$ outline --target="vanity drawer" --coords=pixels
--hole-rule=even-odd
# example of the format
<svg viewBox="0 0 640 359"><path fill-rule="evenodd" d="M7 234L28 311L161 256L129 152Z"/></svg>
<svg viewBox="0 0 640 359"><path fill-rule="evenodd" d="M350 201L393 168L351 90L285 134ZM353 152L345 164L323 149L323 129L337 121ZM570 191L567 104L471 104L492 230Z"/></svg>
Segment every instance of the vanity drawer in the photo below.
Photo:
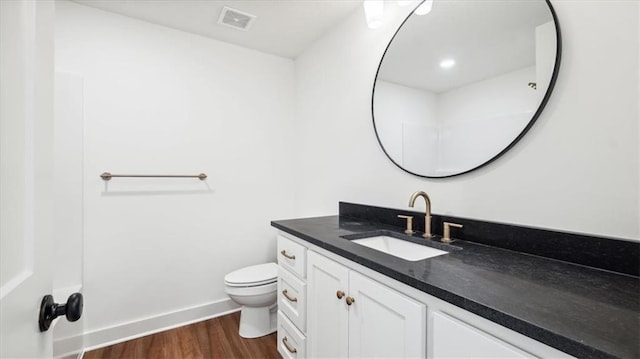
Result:
<svg viewBox="0 0 640 359"><path fill-rule="evenodd" d="M282 267L279 267L278 286L278 307L291 321L299 329L304 332L306 329L306 309L307 305L306 292L306 284Z"/></svg>
<svg viewBox="0 0 640 359"><path fill-rule="evenodd" d="M306 339L303 333L300 332L286 317L281 311L278 311L278 317L277 340L278 351L284 359L301 359L306 358Z"/></svg>
<svg viewBox="0 0 640 359"><path fill-rule="evenodd" d="M304 279L306 276L306 248L303 246L281 235L278 235L277 240L278 264L285 268L289 269L291 272Z"/></svg>

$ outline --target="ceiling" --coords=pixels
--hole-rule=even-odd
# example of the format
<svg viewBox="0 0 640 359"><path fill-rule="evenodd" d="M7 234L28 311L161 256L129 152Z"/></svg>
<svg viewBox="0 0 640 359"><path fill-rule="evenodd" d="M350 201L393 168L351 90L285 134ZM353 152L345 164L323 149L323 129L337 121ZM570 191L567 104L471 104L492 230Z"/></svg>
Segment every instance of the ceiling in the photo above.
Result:
<svg viewBox="0 0 640 359"><path fill-rule="evenodd" d="M433 8L429 14L422 16L413 15L403 26L396 36L386 53L379 74L380 79L402 85L426 90L437 93L441 93L496 76L535 65L536 61L535 31L537 26L553 20L550 10L544 1L468 0L442 1L433 1ZM449 69L441 69L440 62L448 57L456 60L456 65Z"/></svg>
<svg viewBox="0 0 640 359"><path fill-rule="evenodd" d="M313 42L357 9L362 10L362 0L178 0L72 0L78 3L161 25L211 38L283 57L294 59L306 49ZM240 11L257 16L249 31L244 31L217 24L216 23L224 5Z"/></svg>

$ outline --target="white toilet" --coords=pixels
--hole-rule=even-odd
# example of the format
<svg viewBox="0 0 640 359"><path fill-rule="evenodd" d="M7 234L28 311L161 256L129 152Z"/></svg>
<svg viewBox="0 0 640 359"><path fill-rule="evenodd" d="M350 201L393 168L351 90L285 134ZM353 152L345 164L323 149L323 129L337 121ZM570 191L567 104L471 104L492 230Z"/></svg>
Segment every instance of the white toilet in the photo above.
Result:
<svg viewBox="0 0 640 359"><path fill-rule="evenodd" d="M240 336L244 338L253 338L260 337L275 332L277 327L276 320L277 307L276 303L277 297L277 281L278 267L276 263L268 263L241 268L226 275L224 279L226 287L226 292L233 301L242 305L239 332Z"/></svg>

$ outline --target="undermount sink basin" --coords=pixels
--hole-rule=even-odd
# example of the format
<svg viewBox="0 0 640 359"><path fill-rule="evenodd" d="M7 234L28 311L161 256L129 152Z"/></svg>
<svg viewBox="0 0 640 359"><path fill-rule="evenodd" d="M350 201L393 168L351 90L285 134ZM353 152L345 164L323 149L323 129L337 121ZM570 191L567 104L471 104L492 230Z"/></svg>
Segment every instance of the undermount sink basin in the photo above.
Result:
<svg viewBox="0 0 640 359"><path fill-rule="evenodd" d="M415 243L404 239L399 238L401 235L386 231L374 231L376 232L343 236L343 238L351 240L351 242L410 261L417 261L426 259L449 253L448 251L438 249L422 244Z"/></svg>

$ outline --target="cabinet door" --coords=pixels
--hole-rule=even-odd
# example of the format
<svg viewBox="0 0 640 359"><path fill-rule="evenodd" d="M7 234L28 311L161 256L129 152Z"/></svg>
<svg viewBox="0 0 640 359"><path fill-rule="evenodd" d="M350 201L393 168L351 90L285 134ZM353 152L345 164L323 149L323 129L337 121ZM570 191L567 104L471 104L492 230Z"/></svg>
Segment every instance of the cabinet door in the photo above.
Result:
<svg viewBox="0 0 640 359"><path fill-rule="evenodd" d="M346 358L348 354L348 312L345 300L348 290L349 271L346 267L313 252L309 251L307 259L307 298L308 302L307 313L307 352L309 357L314 358L320 357L341 358ZM337 295L337 291L343 291L346 295L340 300Z"/></svg>
<svg viewBox="0 0 640 359"><path fill-rule="evenodd" d="M490 335L467 324L442 313L434 312L430 312L431 321L432 319L430 358L527 358L532 356Z"/></svg>
<svg viewBox="0 0 640 359"><path fill-rule="evenodd" d="M424 305L405 296L375 281L356 272L350 271L350 290L349 294L355 301L349 308L349 358L371 358L375 357L386 358L425 358L426 328L426 310Z"/></svg>

